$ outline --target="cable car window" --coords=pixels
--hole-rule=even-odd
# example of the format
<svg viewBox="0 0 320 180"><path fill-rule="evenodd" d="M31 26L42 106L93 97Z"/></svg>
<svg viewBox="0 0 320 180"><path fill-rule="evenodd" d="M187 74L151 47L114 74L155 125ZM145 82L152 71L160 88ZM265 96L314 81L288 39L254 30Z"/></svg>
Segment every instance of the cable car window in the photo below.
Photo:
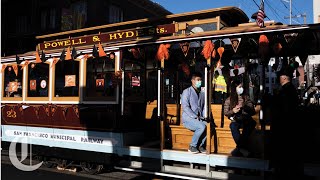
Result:
<svg viewBox="0 0 320 180"><path fill-rule="evenodd" d="M44 63L40 63L36 64L34 63L32 63L28 65L28 80L27 82L29 83L28 88L28 97L48 97L49 81L49 64Z"/></svg>
<svg viewBox="0 0 320 180"><path fill-rule="evenodd" d="M85 100L102 100L100 99L96 99L97 97L99 98L103 97L103 100L115 100L116 98L116 90L120 79L117 78L115 74L115 63L116 57L114 53L110 53L106 57L102 57L90 59L87 60L87 66L86 89L85 93L86 97Z"/></svg>
<svg viewBox="0 0 320 180"><path fill-rule="evenodd" d="M55 87L54 96L57 97L79 96L79 63L78 61L70 60L63 60L65 61L60 61L56 64L55 69Z"/></svg>
<svg viewBox="0 0 320 180"><path fill-rule="evenodd" d="M129 60L125 60L125 97L127 101L138 102L144 102L145 100L145 71L143 63L133 60L134 61Z"/></svg>
<svg viewBox="0 0 320 180"><path fill-rule="evenodd" d="M22 88L23 70L17 65L8 65L4 70L4 91L3 97L22 97Z"/></svg>

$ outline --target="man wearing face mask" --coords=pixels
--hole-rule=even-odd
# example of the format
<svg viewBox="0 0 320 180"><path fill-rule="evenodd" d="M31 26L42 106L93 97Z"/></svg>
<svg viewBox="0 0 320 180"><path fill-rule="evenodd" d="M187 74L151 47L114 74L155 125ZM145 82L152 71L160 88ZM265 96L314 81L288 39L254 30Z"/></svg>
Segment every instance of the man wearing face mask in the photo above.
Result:
<svg viewBox="0 0 320 180"><path fill-rule="evenodd" d="M237 145L236 149L230 153L234 156L249 156L248 145L248 141L251 134L255 128L256 124L252 117L255 113L254 105L248 96L243 95L244 90L241 83L237 78L231 82L230 95L225 101L224 106L224 114L232 121L230 125L231 132L234 140ZM241 127L243 129L241 135L240 131Z"/></svg>
<svg viewBox="0 0 320 180"><path fill-rule="evenodd" d="M182 111L182 120L184 127L194 132L188 151L194 153L199 153L197 152L206 153L205 145L206 135L205 131L207 123L204 118L204 108L205 98L204 93L201 89L202 81L202 77L201 73L196 72L193 73L191 78L192 86L184 90L181 96Z"/></svg>

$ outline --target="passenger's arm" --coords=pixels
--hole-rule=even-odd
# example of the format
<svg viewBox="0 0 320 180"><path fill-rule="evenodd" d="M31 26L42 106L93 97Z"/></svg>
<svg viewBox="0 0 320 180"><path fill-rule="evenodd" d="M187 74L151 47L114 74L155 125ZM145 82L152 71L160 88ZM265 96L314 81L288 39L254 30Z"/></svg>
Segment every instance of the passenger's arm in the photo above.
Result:
<svg viewBox="0 0 320 180"><path fill-rule="evenodd" d="M251 116L253 116L256 112L255 113L254 103L250 100L251 99L247 97L245 102L244 105L243 109L245 113L246 113Z"/></svg>
<svg viewBox="0 0 320 180"><path fill-rule="evenodd" d="M230 98L228 98L225 100L224 107L224 115L228 117L229 118L233 116L234 114L233 110L230 108Z"/></svg>
<svg viewBox="0 0 320 180"><path fill-rule="evenodd" d="M184 91L183 92L181 98L181 102L183 110L189 117L196 119L198 117L196 113L192 110L190 104L190 99L189 94L186 90Z"/></svg>

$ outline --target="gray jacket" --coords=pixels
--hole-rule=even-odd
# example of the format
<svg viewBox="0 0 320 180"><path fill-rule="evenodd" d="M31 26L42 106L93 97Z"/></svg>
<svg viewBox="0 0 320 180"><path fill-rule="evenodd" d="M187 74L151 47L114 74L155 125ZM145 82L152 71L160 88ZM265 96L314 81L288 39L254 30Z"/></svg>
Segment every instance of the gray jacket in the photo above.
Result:
<svg viewBox="0 0 320 180"><path fill-rule="evenodd" d="M200 91L199 96L199 98L195 90L191 85L190 87L185 89L182 94L181 98L182 110L183 110L182 115L182 121L197 119L199 113L201 119L203 119L204 113L204 107L205 99L204 92Z"/></svg>

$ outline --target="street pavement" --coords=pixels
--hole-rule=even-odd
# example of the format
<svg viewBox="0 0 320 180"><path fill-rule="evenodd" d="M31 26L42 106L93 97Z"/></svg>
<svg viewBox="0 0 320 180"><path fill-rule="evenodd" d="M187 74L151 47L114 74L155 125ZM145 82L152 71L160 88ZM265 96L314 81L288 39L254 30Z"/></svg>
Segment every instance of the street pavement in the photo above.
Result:
<svg viewBox="0 0 320 180"><path fill-rule="evenodd" d="M78 172L74 172L63 170L59 170L56 168L49 168L42 166L38 169L30 172L22 171L18 169L12 165L7 153L1 153L1 180L59 180L149 180L164 179L166 180L170 178L158 177L139 173L119 171L115 170L109 171L105 171L101 173L96 175L92 175L86 174L79 169ZM25 160L28 161L28 159Z"/></svg>

